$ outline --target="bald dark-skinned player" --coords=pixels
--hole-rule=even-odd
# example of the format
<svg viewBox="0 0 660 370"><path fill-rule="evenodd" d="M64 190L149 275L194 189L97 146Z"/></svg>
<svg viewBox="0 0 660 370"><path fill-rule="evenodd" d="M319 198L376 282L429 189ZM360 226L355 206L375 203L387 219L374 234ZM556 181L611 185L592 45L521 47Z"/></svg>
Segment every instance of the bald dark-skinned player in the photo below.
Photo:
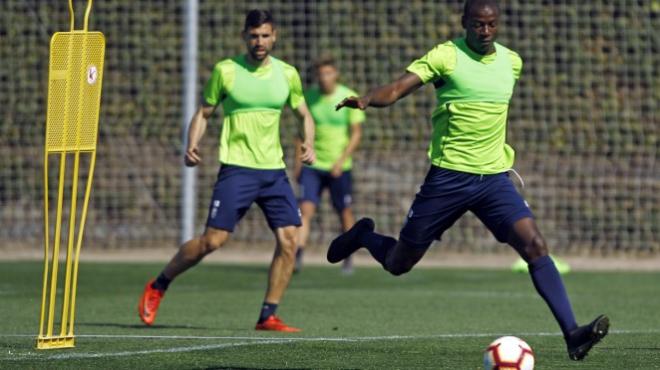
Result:
<svg viewBox="0 0 660 370"><path fill-rule="evenodd" d="M429 152L431 167L411 207L398 239L375 233L373 220L364 218L332 242L327 255L329 263L338 263L363 246L390 273L397 276L408 272L423 256L433 240L437 239L465 213L470 210L487 226L497 240L513 247L528 264L533 284L552 312L561 329L566 342L569 357L573 360L582 360L593 346L607 334L610 320L602 314L588 325L578 326L563 283L527 203L517 191L508 175L514 164L514 151L506 142L507 112L515 84L522 71L522 61L517 53L495 42L498 32L500 9L495 0L467 0L462 19L465 36L440 44L409 66L404 75L392 83L372 89L365 96L345 98L336 108L388 107L429 82L436 88L437 106L432 115L433 131Z"/></svg>

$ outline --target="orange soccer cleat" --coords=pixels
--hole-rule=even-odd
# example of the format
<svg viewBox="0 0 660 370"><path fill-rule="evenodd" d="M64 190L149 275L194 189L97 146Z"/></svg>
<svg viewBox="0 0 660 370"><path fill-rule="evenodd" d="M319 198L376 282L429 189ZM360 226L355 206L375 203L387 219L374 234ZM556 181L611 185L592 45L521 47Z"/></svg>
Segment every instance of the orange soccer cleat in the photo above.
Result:
<svg viewBox="0 0 660 370"><path fill-rule="evenodd" d="M140 299L138 307L138 313L141 320L143 322L147 325L152 325L155 320L157 312L160 302L164 295L163 291L153 288L152 285L155 279L151 279L146 285L143 293Z"/></svg>
<svg viewBox="0 0 660 370"><path fill-rule="evenodd" d="M284 323L280 318L275 315L272 315L262 322L257 324L255 328L257 330L273 331L286 332L300 332L301 329L289 326Z"/></svg>

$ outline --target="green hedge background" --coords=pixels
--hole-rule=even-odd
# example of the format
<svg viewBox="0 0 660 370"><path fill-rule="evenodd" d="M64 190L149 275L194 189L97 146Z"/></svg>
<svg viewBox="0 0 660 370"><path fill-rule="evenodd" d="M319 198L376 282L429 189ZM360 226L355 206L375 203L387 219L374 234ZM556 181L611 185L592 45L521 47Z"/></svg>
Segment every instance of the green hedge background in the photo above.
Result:
<svg viewBox="0 0 660 370"><path fill-rule="evenodd" d="M500 42L521 53L525 66L511 106L508 140L517 151L516 168L526 180L524 193L552 247L563 252L594 254L660 252L660 173L658 169L658 103L660 99L659 0L535 1L502 1L503 19ZM103 31L108 41L100 123L99 155L85 244L102 247L173 245L178 241L181 161L182 83L182 1L154 0L142 1L96 0L89 29ZM313 83L309 66L320 54L332 54L339 60L344 83L362 93L371 85L384 83L402 73L408 64L438 43L462 34L460 23L461 1L408 0L404 1L300 1L296 0L252 1L200 1L199 90L217 61L244 51L239 35L246 9L262 6L275 14L280 33L275 55L298 67L307 86ZM0 242L40 245L42 237L42 149L44 132L49 39L52 32L68 29L67 1L5 0L0 5L0 205ZM357 214L375 217L380 231L396 234L429 165L425 154L430 134L430 114L435 104L430 86L387 109L369 111L364 138L354 169ZM473 215L468 215L443 237L438 249L482 252L502 249ZM204 164L199 170L198 228L202 229L216 172L217 141L222 114L216 114L203 145ZM273 239L256 206L238 227L234 239L248 243ZM322 208L311 238L318 243L324 243L339 230L336 218L327 202ZM282 137L290 164L297 125L288 112L282 122ZM75 1L81 12L86 2Z"/></svg>

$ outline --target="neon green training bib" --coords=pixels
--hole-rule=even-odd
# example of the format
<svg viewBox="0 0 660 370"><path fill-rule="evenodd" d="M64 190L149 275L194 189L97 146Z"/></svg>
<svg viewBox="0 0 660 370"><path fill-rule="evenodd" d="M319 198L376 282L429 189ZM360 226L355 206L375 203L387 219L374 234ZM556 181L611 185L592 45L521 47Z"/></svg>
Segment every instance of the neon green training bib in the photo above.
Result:
<svg viewBox="0 0 660 370"><path fill-rule="evenodd" d="M447 54L448 46L438 47L421 59L411 64L407 71L418 74L423 82L435 82L437 86L436 95L438 105L432 115L433 131L428 153L432 164L443 168L475 174L492 174L504 172L513 166L515 154L513 149L506 143L506 128L509 104L516 81L512 54L519 60L518 56L500 44L495 43L496 53L484 56L473 52L467 45L463 37L451 42L450 46L455 53L455 65L448 68L446 55L432 55L433 52Z"/></svg>
<svg viewBox="0 0 660 370"><path fill-rule="evenodd" d="M316 128L314 148L316 153L316 161L311 167L329 172L344 152L350 141L350 132L352 124L362 124L365 119L365 113L358 109L347 109L336 110L335 106L345 98L349 96L359 96L356 92L343 85L339 84L331 95L324 95L317 86L305 92L305 98L312 116L315 122ZM352 168L352 158L348 157L343 163L342 170L346 171Z"/></svg>
<svg viewBox="0 0 660 370"><path fill-rule="evenodd" d="M207 104L214 105L222 104L224 119L220 138L219 159L221 163L257 169L280 169L285 167L280 139L280 118L283 107L288 102L293 109L297 108L304 100L300 78L295 68L271 56L269 65L256 68L247 63L244 55L221 61L215 67L211 77L204 90L204 99Z"/></svg>

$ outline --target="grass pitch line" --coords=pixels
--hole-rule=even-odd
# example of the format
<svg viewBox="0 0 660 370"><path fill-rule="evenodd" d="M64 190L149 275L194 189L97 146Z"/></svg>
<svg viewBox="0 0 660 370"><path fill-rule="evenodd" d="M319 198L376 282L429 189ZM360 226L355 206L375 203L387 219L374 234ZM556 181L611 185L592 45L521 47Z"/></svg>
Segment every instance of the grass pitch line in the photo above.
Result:
<svg viewBox="0 0 660 370"><path fill-rule="evenodd" d="M176 347L145 350L97 353L80 353L72 352L43 355L39 353L21 353L11 356L0 358L5 361L62 360L88 359L137 356L164 353L177 353L224 349L255 345L286 344L300 342L353 342L387 340L413 340L426 339L496 337L508 334L502 333L456 333L454 334L444 334L420 336L381 336L349 337L302 337L280 338L246 337L214 336L187 336L165 335L158 336L138 335L109 335L97 334L79 335L77 337L105 339L109 338L124 339L150 339L227 340L244 340L237 342ZM629 330L611 330L610 334L658 334L660 330L637 331ZM535 333L517 333L518 336L561 336L559 332L537 332ZM34 335L16 334L0 335L0 337L34 337Z"/></svg>
<svg viewBox="0 0 660 370"><path fill-rule="evenodd" d="M73 352L53 354L44 356L34 353L27 354L20 358L5 358L5 360L21 361L24 360L63 360L88 359L118 357L124 357L168 353L176 353L200 351L223 349L239 347L260 344L275 344L288 343L283 338L282 340L253 342L242 342L202 345L179 347L165 348L149 350L128 351L101 353L77 353Z"/></svg>

